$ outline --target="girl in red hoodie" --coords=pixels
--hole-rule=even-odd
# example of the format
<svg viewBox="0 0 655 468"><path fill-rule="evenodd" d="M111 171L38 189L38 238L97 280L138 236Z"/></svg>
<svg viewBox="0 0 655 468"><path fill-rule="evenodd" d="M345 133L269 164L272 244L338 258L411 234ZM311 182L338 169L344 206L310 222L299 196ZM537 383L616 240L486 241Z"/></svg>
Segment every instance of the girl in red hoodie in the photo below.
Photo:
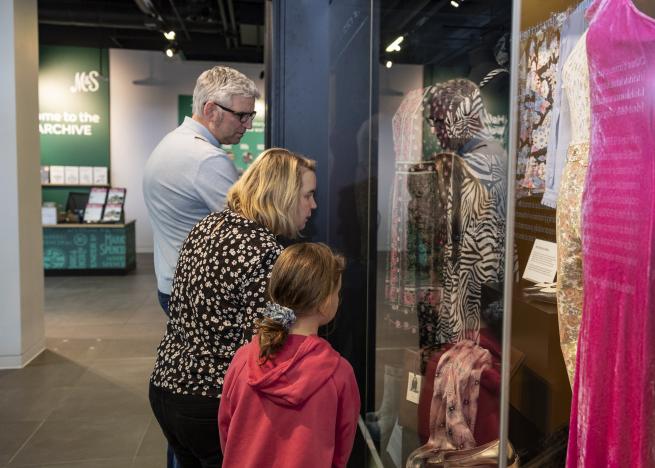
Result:
<svg viewBox="0 0 655 468"><path fill-rule="evenodd" d="M260 324L258 336L238 350L226 374L219 410L220 443L224 454L223 467L257 467L304 468L345 467L352 449L360 407L359 392L351 365L332 348L328 342L317 336L318 327L332 321L337 311L344 260L322 243L294 244L283 251L274 265L269 284L270 302L266 315Z"/></svg>

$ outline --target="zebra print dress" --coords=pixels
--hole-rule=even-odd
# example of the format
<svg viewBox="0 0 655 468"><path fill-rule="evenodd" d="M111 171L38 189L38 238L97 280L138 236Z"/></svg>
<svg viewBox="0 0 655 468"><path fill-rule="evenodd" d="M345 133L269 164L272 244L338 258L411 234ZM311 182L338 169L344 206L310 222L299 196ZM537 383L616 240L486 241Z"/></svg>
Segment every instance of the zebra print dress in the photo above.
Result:
<svg viewBox="0 0 655 468"><path fill-rule="evenodd" d="M481 289L483 283L502 282L504 274L504 237L506 214L506 153L496 141L473 139L467 143L453 159L445 218L446 222L446 242L444 250L443 295L438 312L439 329L437 339L438 343L457 342L465 338L477 341L480 327Z"/></svg>

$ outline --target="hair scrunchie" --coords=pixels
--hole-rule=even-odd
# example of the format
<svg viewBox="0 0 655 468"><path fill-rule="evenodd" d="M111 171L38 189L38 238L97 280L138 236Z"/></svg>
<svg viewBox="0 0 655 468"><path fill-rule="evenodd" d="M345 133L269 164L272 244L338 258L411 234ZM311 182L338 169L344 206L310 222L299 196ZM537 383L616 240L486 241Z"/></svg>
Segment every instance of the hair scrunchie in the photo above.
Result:
<svg viewBox="0 0 655 468"><path fill-rule="evenodd" d="M268 304L263 315L272 320L280 323L285 329L289 330L296 320L296 317L292 309L289 308L276 303L268 303Z"/></svg>

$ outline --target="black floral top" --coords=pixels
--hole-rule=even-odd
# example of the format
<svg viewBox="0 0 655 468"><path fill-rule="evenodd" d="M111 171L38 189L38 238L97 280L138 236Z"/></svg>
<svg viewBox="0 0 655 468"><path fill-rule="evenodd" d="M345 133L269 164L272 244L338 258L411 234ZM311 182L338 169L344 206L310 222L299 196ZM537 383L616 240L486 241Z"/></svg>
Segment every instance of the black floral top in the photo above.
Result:
<svg viewBox="0 0 655 468"><path fill-rule="evenodd" d="M158 348L156 364L151 379L152 384L175 393L220 398L224 376L236 350L252 337L255 320L259 319L268 300L267 287L273 265L282 250L274 235L266 228L227 209L219 213L212 213L199 222L190 232L182 247L176 269L169 305L170 317L165 335Z"/></svg>

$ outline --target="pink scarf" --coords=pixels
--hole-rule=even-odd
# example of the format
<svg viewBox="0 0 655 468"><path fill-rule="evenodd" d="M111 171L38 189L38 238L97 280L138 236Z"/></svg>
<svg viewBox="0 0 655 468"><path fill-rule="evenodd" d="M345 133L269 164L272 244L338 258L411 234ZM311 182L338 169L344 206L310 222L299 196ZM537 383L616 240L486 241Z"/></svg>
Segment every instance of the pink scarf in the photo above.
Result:
<svg viewBox="0 0 655 468"><path fill-rule="evenodd" d="M481 373L492 365L491 353L468 339L457 343L440 358L435 375L434 390L430 412L430 437L427 443L410 454L407 466L422 466L422 460L427 460L443 451L474 448L477 444L473 436L476 422Z"/></svg>

